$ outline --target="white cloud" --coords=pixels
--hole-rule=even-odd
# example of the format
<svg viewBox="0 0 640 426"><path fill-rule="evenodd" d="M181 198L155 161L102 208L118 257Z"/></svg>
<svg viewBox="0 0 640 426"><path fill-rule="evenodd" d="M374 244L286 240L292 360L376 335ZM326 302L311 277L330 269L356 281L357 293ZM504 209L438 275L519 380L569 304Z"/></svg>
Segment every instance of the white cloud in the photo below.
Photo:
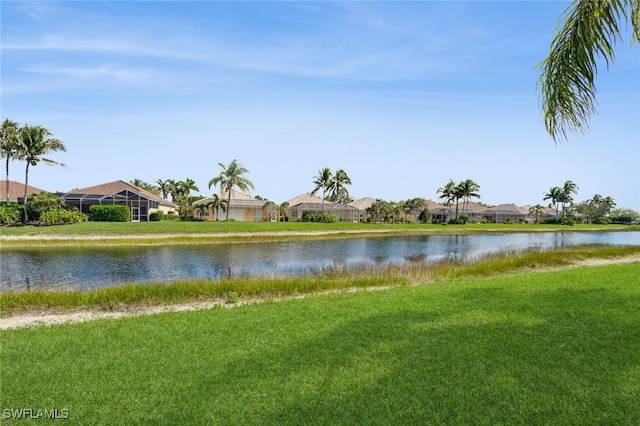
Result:
<svg viewBox="0 0 640 426"><path fill-rule="evenodd" d="M150 73L149 71L141 71L128 68L123 68L112 65L103 65L94 67L50 67L50 66L26 68L20 69L20 71L38 74L42 74L64 76L85 79L108 78L114 78L123 81L134 81L146 79Z"/></svg>

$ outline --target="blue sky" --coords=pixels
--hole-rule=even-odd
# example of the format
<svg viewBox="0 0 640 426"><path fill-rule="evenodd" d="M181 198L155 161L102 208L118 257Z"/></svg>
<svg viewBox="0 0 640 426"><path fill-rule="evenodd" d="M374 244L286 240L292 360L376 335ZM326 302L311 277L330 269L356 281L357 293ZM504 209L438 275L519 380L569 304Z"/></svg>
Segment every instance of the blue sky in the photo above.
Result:
<svg viewBox="0 0 640 426"><path fill-rule="evenodd" d="M206 183L221 170L218 164L237 160L251 172L246 176L256 185L252 193L280 203L313 189L312 180L320 168L343 169L352 177L351 195L397 201L417 196L437 200L437 189L450 180L472 179L480 184L481 201L490 204L509 202L519 205L543 203L543 193L572 179L580 188L577 201L587 200L597 193L615 198L619 207L640 209L640 48L631 45L630 32L617 46L615 64L608 70L602 64L598 77L598 114L591 119L589 133L571 135L569 141L557 146L545 132L539 106L536 65L548 54L549 46L567 2L474 1L352 2L5 2L1 3L2 42L2 118L44 126L66 144L67 152L50 155L68 168L38 166L30 170L30 183L53 192L118 180L195 179L203 196L214 192ZM24 164L13 162L9 177L24 181Z"/></svg>

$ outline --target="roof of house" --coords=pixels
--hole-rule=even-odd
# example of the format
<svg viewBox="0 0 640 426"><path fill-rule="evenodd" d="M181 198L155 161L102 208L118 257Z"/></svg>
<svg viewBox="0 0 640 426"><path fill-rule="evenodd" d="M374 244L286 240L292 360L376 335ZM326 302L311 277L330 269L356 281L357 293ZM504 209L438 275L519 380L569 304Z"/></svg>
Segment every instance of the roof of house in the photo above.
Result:
<svg viewBox="0 0 640 426"><path fill-rule="evenodd" d="M359 210L364 210L372 206L376 201L376 199L369 197L366 197L355 200L347 204L358 209Z"/></svg>
<svg viewBox="0 0 640 426"><path fill-rule="evenodd" d="M484 210L484 214L506 214L527 215L528 211L525 212L524 209L518 207L513 204L501 204Z"/></svg>
<svg viewBox="0 0 640 426"><path fill-rule="evenodd" d="M322 204L322 199L309 193L305 193L297 196L287 201L290 207L292 207L301 204ZM325 206L333 204L330 202L325 200L324 203Z"/></svg>
<svg viewBox="0 0 640 426"><path fill-rule="evenodd" d="M243 193L232 190L230 193L230 207L247 207L262 208L266 202L266 200L259 200L248 195ZM213 201L213 197L208 197L197 201L193 204L194 206L198 205L207 204L212 201ZM229 192L225 191L216 194L220 200L228 200L229 196Z"/></svg>
<svg viewBox="0 0 640 426"><path fill-rule="evenodd" d="M289 205L289 208L295 208L305 210L321 210L324 204L324 210L328 212L339 210L357 210L357 208L347 204L342 204L332 203L325 200L323 205L322 199L318 197L314 196L309 193L304 193L288 201Z"/></svg>
<svg viewBox="0 0 640 426"><path fill-rule="evenodd" d="M9 201L17 202L19 198L24 198L24 183L19 182L15 181L9 180ZM27 196L44 192L49 192L42 189L29 185L27 185ZM6 199L6 180L3 179L0 183L0 200L5 201Z"/></svg>
<svg viewBox="0 0 640 426"><path fill-rule="evenodd" d="M430 212L431 211L438 209L447 208L443 205L430 200L427 200L427 206Z"/></svg>
<svg viewBox="0 0 640 426"><path fill-rule="evenodd" d="M159 204L171 207L177 207L174 203L159 196L127 182L120 180L110 182L83 188L77 188L62 194L61 198L77 198L75 196L111 196L122 193L127 191L151 200L158 202Z"/></svg>

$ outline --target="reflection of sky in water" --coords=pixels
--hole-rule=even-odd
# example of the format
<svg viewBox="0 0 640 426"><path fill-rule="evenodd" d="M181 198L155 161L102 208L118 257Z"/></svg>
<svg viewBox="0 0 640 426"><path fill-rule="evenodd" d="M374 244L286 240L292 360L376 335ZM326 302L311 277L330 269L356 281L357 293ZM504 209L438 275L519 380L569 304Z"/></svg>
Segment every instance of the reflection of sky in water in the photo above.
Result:
<svg viewBox="0 0 640 426"><path fill-rule="evenodd" d="M3 250L0 265L0 275L3 289L22 289L46 286L56 288L90 288L129 282L160 282L194 278L217 280L224 277L253 276L301 275L321 271L328 268L353 268L361 266L380 266L425 261L430 262L452 258L466 260L501 251L519 251L527 249L549 249L584 244L640 245L640 232L583 233L534 233L384 237L255 243L213 244L181 246L147 247L30 249L26 250Z"/></svg>

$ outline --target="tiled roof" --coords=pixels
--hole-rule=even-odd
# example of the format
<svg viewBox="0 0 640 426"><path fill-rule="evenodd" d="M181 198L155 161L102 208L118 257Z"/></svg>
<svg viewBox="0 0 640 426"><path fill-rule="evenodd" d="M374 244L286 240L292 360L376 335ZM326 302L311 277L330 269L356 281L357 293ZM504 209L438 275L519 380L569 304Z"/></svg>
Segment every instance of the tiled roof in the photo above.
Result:
<svg viewBox="0 0 640 426"><path fill-rule="evenodd" d="M259 200L252 197L246 194L235 191L231 191L230 207L251 207L262 208L266 202L265 200ZM197 201L194 204L194 206L204 204L205 205L214 200L211 196ZM220 200L227 200L230 192L219 192L221 193L216 194Z"/></svg>
<svg viewBox="0 0 640 426"><path fill-rule="evenodd" d="M522 214L527 215L529 211L525 212L520 208L512 204L500 204L500 205L489 208L484 211L485 214L497 213L502 214Z"/></svg>
<svg viewBox="0 0 640 426"><path fill-rule="evenodd" d="M364 210L372 206L376 201L376 199L369 197L364 197L354 201L350 203L347 204L358 209L359 210Z"/></svg>
<svg viewBox="0 0 640 426"><path fill-rule="evenodd" d="M322 199L316 196L314 196L309 193L305 193L291 199L287 201L291 207L301 204L316 204L314 203L322 204ZM324 205L325 207L333 205L331 202L325 200Z"/></svg>
<svg viewBox="0 0 640 426"><path fill-rule="evenodd" d="M19 182L15 181L9 180L9 201L17 202L18 198L24 197L24 183ZM0 183L0 200L5 201L6 197L6 180L2 179ZM29 185L27 185L27 192L28 196L39 193L48 191Z"/></svg>
<svg viewBox="0 0 640 426"><path fill-rule="evenodd" d="M67 195L97 195L108 196L117 194L126 191L138 194L146 198L157 202L164 206L177 207L175 204L159 196L122 180L115 181L78 189L74 189L64 194L63 197Z"/></svg>

